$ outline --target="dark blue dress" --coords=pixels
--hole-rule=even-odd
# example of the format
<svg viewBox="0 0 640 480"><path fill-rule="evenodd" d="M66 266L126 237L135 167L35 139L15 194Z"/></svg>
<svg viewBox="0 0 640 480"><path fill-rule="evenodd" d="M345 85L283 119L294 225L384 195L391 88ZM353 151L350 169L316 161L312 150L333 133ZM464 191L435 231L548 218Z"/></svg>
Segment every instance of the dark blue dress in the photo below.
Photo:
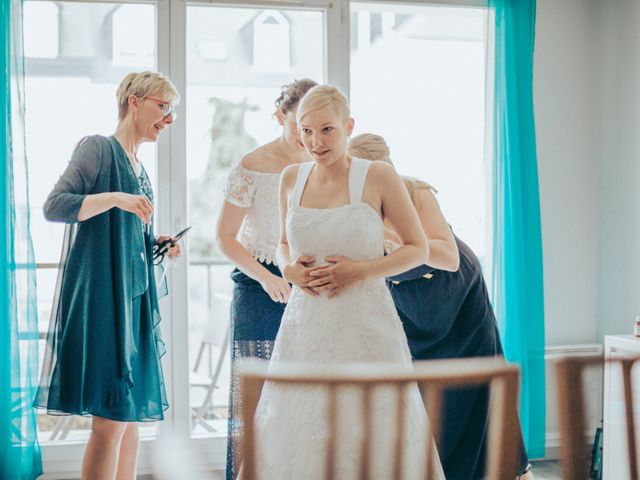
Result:
<svg viewBox="0 0 640 480"><path fill-rule="evenodd" d="M456 241L460 255L460 264L458 272L450 272L434 269L424 265L392 278L387 282L406 333L412 356L415 360L439 359L502 355L502 350L495 318L478 258L466 244L456 237ZM485 477L486 445L488 426L488 396L486 388L468 388L447 392L443 404L442 431L438 447L443 469L448 480L473 480ZM520 470L523 474L529 465L521 435L521 449Z"/></svg>
<svg viewBox="0 0 640 480"><path fill-rule="evenodd" d="M254 357L269 360L271 356L275 340L286 305L281 303L274 302L264 290L260 284L236 268L232 271L231 275L234 285L230 316L231 326L231 351L232 363L229 408L226 479L235 480L240 466L240 442L242 431L241 417L242 405L240 393L240 377L237 371L240 362L243 358ZM275 275L282 276L278 267L270 263L261 262L263 266Z"/></svg>
<svg viewBox="0 0 640 480"><path fill-rule="evenodd" d="M231 274L234 286L230 311L231 367L227 451L226 480L234 480L238 474L241 458L240 440L242 435L242 399L240 393L240 383L239 366L244 358L253 357L270 360L275 340L285 308L285 304L274 302L259 283L236 268ZM259 172L245 168L242 164L238 164L230 171L224 194L224 200L232 205L245 209L246 213L237 238L240 242L264 268L274 275L282 276L274 260L279 238L278 203L278 191L280 174Z"/></svg>
<svg viewBox="0 0 640 480"><path fill-rule="evenodd" d="M67 223L62 255L40 385L34 404L56 414L94 415L118 421L134 422L162 420L168 406L160 358L165 352L159 329L160 316L152 257L154 241L153 226L144 226L134 214L115 208L78 223L77 216L86 195L107 192L120 192L145 195L153 202L151 185L144 168L138 178L123 149L114 137L107 138L96 135L85 139L78 145L66 170L47 199L44 209L48 220Z"/></svg>

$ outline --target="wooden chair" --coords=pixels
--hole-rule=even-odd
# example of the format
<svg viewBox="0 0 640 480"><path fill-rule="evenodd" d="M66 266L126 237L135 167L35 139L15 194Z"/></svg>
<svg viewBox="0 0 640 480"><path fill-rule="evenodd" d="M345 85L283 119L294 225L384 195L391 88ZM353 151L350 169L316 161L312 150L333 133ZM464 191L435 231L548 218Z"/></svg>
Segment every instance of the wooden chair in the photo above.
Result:
<svg viewBox="0 0 640 480"><path fill-rule="evenodd" d="M512 480L518 476L518 443L516 439L518 428L517 406L519 386L519 369L497 358L474 358L469 359L416 362L413 367L385 365L320 365L273 363L267 369L267 362L255 360L246 361L242 367L241 381L243 401L245 408L242 413L243 423L241 479L246 480L256 480L255 431L253 422L262 386L265 381L291 385L311 385L324 387L329 395L326 417L329 434L326 451L326 480L337 480L335 469L336 464L337 392L341 387L359 388L363 393L363 427L365 432L372 432L372 419L368 407L371 402L372 389L377 386L389 385L397 390L399 407L402 399L408 395L408 386L416 383L426 391L425 402L431 425L427 434L427 458L434 458L436 440L439 434L443 392L448 388L488 385L491 397L489 418L488 465L488 478L492 480ZM358 480L366 480L370 475L371 435L364 434L360 448L361 464ZM401 426L396 433L392 462L395 474L392 478L401 478L403 451ZM402 426L404 422L404 409L398 408L395 413L397 425ZM426 478L431 479L434 475L433 462L427 462Z"/></svg>
<svg viewBox="0 0 640 480"><path fill-rule="evenodd" d="M564 358L556 362L557 382L558 413L561 438L561 458L562 478L568 480L581 480L589 478L588 448L585 442L585 413L584 384L583 373L587 368L600 367L606 362L619 364L621 368L626 422L627 451L630 479L638 479L638 462L636 443L633 404L632 367L636 362L640 363L640 357L603 360L602 356Z"/></svg>

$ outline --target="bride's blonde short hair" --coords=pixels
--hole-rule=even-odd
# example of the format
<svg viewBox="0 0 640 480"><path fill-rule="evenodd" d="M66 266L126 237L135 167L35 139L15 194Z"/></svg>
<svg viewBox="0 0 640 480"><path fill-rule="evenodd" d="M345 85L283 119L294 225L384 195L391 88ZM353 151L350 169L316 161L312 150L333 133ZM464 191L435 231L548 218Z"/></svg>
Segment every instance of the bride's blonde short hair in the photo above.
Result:
<svg viewBox="0 0 640 480"><path fill-rule="evenodd" d="M350 109L348 101L345 95L336 87L329 85L321 85L312 88L304 95L298 107L296 118L298 125L303 117L310 112L322 109L330 106L345 122L350 118Z"/></svg>
<svg viewBox="0 0 640 480"><path fill-rule="evenodd" d="M395 167L390 157L390 149L382 136L370 133L364 133L351 138L348 147L348 154L353 157L361 158L372 161L383 161L390 164ZM411 177L401 176L402 179L410 195L412 202L416 203L417 189L428 189L437 194L436 189L428 183Z"/></svg>

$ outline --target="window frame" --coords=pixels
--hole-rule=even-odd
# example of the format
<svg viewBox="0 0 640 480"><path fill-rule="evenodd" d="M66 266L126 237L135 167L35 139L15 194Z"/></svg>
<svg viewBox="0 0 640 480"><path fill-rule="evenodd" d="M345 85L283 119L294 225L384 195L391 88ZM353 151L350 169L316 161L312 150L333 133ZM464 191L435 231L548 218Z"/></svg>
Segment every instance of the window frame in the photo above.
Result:
<svg viewBox="0 0 640 480"><path fill-rule="evenodd" d="M350 4L355 3L371 3L366 1L332 0L260 0L247 1L225 0L201 0L189 2L182 0L119 0L113 3L132 4L151 4L156 6L156 68L170 78L180 92L186 92L186 22L187 6L196 5L222 7L275 8L311 10L322 10L325 14L325 50L324 68L327 81L337 86L349 97L350 83ZM205 470L224 470L226 463L226 436L191 438L189 395L189 377L184 373L189 371L188 330L188 285L188 252L184 262L176 262L169 277L169 296L161 302L164 335L168 351L163 360L164 372L168 398L171 407L166 413L165 421L157 423L157 438L141 440L138 474L152 473L153 443L172 437L179 440L181 448L188 449L193 459L200 461L196 467ZM186 158L186 122L178 121L157 143L157 189L156 204L158 232L173 232L185 228L188 210L186 162L178 160ZM68 478L79 474L85 443L67 441L42 445L42 452L45 469L44 479ZM383 0L382 4L487 8L487 0ZM490 140L490 114L487 110L484 135ZM176 108L180 119L184 119L186 114L184 101ZM104 3L104 0L65 0L65 2ZM488 201L487 231L490 232L491 205ZM486 179L491 180L490 162L484 162L488 165ZM490 105L490 88L485 101ZM492 39L491 29L488 29L488 42ZM487 72L492 64L488 54ZM491 187L488 183L487 194L490 200Z"/></svg>

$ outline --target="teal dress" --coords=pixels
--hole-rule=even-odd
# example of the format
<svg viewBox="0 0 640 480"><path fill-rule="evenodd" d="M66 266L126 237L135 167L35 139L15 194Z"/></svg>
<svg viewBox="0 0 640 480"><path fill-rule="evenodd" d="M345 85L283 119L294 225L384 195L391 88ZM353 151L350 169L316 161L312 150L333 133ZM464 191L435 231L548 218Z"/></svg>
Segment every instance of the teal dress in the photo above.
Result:
<svg viewBox="0 0 640 480"><path fill-rule="evenodd" d="M50 414L93 415L117 421L137 422L162 420L168 406L160 357L166 352L159 328L160 319L156 283L152 257L154 242L153 225L146 226L133 214L115 207L80 223L76 218L86 195L108 192L121 192L146 195L153 203L153 191L144 167L138 178L125 152L115 138L96 135L83 139L76 148L67 168L48 197L43 212L48 220L67 223L40 384L34 403L36 407L46 408Z"/></svg>

